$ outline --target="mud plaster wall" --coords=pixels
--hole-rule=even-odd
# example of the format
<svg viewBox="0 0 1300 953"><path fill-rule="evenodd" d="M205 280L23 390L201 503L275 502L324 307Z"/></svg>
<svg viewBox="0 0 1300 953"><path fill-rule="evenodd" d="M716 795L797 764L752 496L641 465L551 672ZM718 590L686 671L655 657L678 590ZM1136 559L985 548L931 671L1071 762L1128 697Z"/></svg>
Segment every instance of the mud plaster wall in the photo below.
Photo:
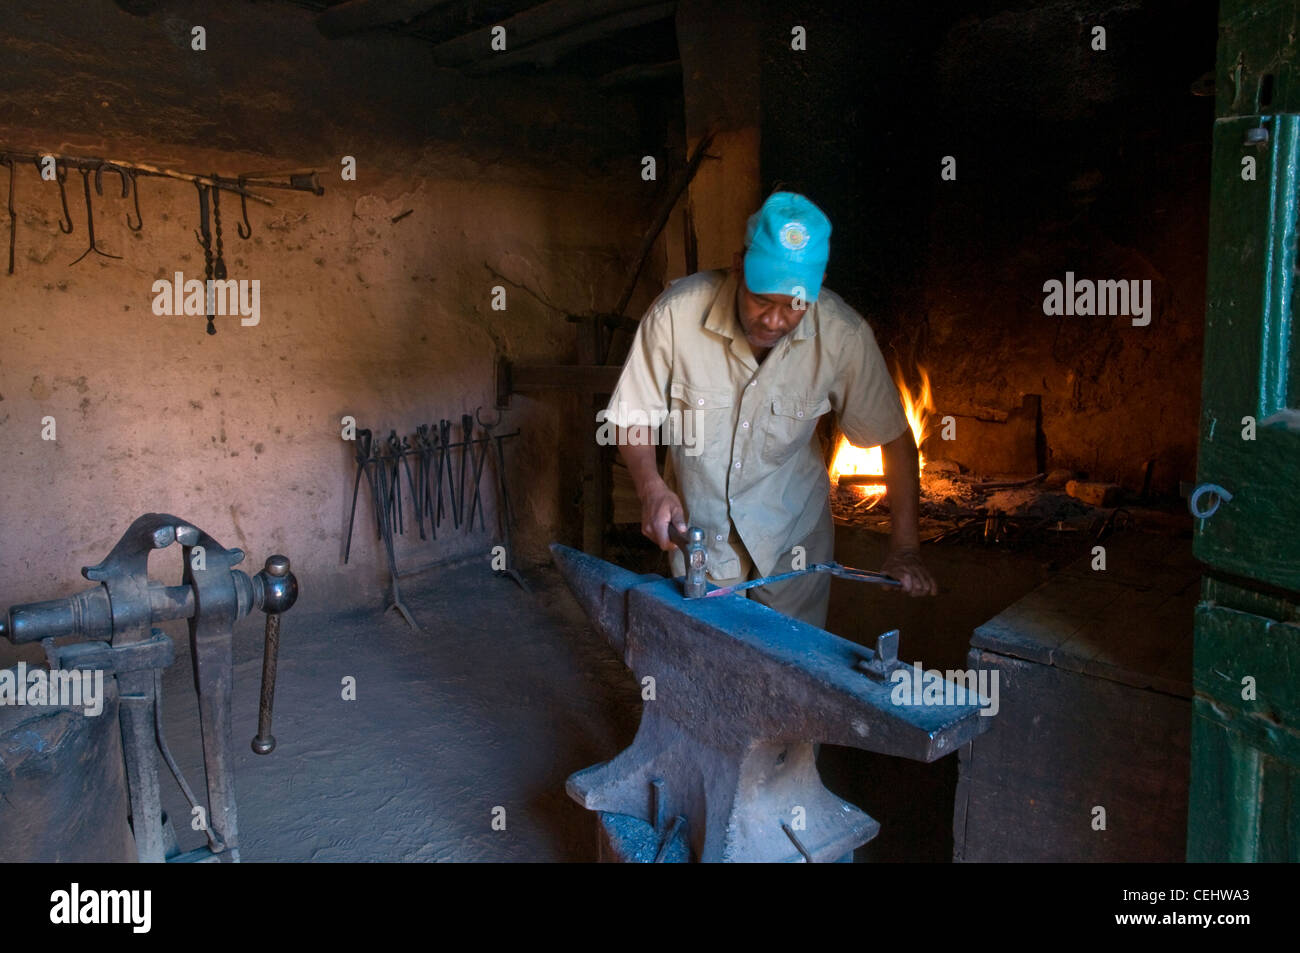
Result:
<svg viewBox="0 0 1300 953"><path fill-rule="evenodd" d="M289 554L303 587L302 605L336 607L377 600L387 582L363 495L350 565L341 563L353 477L352 446L339 438L343 414L384 433L494 405L493 357L558 362L573 360L574 327L507 282L508 310L490 310L491 268L575 313L608 308L639 235L648 196L636 188L642 144L630 140L638 126L631 104L555 77L472 79L432 68L427 44L383 33L334 42L318 35L309 12L287 4L167 5L165 13L137 19L99 0L84 4L43 4L9 16L0 43L0 145L16 150L104 156L220 173L308 166L323 170L324 196L272 190L273 210L250 203L251 240L237 237L238 201L222 201L228 276L261 281L261 324L250 328L219 317L217 336L207 336L203 318L153 315L154 279L203 276L194 186L170 180L140 179L144 231L131 234L106 176L106 197L95 199L97 239L121 261L92 256L69 268L87 245L80 176L72 171L67 186L75 233L60 235L57 189L28 166L17 170L17 272L0 280L0 605L49 598L80 588L79 567L100 561L134 517L149 511L173 512L248 553L251 572L273 551ZM508 444L521 556L541 561L571 492L564 461L577 459L569 400L516 397L503 425L525 436ZM402 566L487 552L494 535L496 509L489 503L485 533L444 532L437 542L398 546ZM181 559L170 552L154 562L157 578L174 583ZM339 181L341 155L358 158L358 181ZM207 27L207 52L189 50L190 26ZM41 440L41 420L56 419L57 441ZM658 287L651 285L632 304L641 308Z"/></svg>
<svg viewBox="0 0 1300 953"><path fill-rule="evenodd" d="M940 411L999 420L1028 393L1041 394L1049 467L1070 467L1139 488L1144 460L1155 458L1155 489L1171 493L1194 473L1204 305L1212 98L1192 96L1188 87L1214 64L1216 3L1166 0L1002 2L950 5L872 4L850 9L839 3L801 4L797 15L769 3L763 69L763 182L804 188L827 209L835 228L827 283L867 315L890 362L928 367ZM1070 270L1082 279L1151 279L1155 302L1150 326L1139 328L1117 317L1046 317L1042 310L1044 282ZM792 22L808 29L808 53L790 54L787 40ZM957 181L940 181L940 160L947 154L957 158ZM1089 49L1094 24L1107 28L1107 51Z"/></svg>

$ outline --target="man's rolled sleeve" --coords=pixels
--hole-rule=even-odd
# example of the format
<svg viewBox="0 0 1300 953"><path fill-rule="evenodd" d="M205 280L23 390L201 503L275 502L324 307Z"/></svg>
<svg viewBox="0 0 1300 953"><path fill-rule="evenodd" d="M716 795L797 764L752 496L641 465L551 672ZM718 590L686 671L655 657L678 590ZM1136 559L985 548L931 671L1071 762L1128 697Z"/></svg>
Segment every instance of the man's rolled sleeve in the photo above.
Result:
<svg viewBox="0 0 1300 953"><path fill-rule="evenodd" d="M857 333L848 334L842 354L843 362L836 390L831 396L832 405L837 412L841 429L854 446L867 447L882 445L900 436L909 427L897 389L889 374L884 359L868 324L863 320Z"/></svg>
<svg viewBox="0 0 1300 953"><path fill-rule="evenodd" d="M660 419L669 409L669 388L672 366L672 328L671 313L667 308L657 305L648 312L639 325L619 379L606 410L606 419L621 427L648 425Z"/></svg>

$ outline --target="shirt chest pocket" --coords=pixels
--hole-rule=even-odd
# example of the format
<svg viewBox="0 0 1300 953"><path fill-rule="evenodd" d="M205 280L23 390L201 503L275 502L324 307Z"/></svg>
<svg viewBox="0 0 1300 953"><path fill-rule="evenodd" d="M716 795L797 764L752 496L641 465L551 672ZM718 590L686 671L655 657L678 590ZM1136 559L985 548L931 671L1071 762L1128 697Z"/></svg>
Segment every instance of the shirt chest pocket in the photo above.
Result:
<svg viewBox="0 0 1300 953"><path fill-rule="evenodd" d="M820 418L832 409L828 398L814 399L781 396L772 399L764 426L763 461L769 465L780 466L810 443Z"/></svg>
<svg viewBox="0 0 1300 953"><path fill-rule="evenodd" d="M670 385L670 414L661 427L661 442L685 446L687 459L696 460L710 449L722 447L721 453L729 454L730 450L735 400L732 391L698 387L682 381L672 381Z"/></svg>

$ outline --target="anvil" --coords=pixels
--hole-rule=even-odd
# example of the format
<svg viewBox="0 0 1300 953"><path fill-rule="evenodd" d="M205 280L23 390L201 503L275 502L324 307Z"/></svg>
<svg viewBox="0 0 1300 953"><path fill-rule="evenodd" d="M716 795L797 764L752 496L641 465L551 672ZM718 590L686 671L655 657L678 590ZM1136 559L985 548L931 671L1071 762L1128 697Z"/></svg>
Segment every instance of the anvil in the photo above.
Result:
<svg viewBox="0 0 1300 953"><path fill-rule="evenodd" d="M651 845L645 859L675 853L664 839L665 819L677 817L667 840L684 829L692 858L706 862L835 861L875 837L879 823L823 787L815 763L815 743L828 743L928 762L953 752L989 727L991 719L980 715L982 698L967 704L914 704L905 692L896 704L889 675L898 664L884 639L876 652L742 597L686 599L675 581L656 575L640 575L555 543L551 554L576 599L643 686L644 710L634 742L610 761L577 772L568 779L566 792L586 808L600 812L607 832L641 829Z"/></svg>

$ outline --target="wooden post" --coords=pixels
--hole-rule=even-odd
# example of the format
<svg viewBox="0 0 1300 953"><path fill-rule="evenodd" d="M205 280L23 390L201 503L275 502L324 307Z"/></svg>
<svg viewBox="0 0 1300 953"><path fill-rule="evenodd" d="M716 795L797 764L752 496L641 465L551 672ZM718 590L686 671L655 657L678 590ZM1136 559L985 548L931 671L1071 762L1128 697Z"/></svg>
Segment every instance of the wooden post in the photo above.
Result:
<svg viewBox="0 0 1300 953"><path fill-rule="evenodd" d="M578 406L591 415L589 419L580 422L580 428L585 435L581 478L582 550L590 555L603 556L604 533L607 522L608 471L603 448L596 443L595 414L606 406L607 395L596 393L584 393L579 397ZM603 324L600 316L584 316L578 319L578 361L584 365L603 364Z"/></svg>
<svg viewBox="0 0 1300 953"><path fill-rule="evenodd" d="M694 150L698 142L712 130L717 134L708 151L719 160L704 163L690 186L690 205L697 245L698 263L701 268L730 267L733 253L742 248L747 218L762 202L759 162L759 28L753 3L742 0L680 0L676 20L682 70L688 152Z"/></svg>

